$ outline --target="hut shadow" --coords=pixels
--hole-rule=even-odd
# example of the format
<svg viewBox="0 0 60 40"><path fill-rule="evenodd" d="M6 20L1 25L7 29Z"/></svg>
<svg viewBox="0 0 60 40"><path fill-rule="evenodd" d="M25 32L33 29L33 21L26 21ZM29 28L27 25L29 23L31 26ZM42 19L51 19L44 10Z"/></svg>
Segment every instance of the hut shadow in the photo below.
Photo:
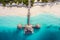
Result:
<svg viewBox="0 0 60 40"><path fill-rule="evenodd" d="M23 40L27 40L28 37L32 35L33 34L24 34L23 39Z"/></svg>

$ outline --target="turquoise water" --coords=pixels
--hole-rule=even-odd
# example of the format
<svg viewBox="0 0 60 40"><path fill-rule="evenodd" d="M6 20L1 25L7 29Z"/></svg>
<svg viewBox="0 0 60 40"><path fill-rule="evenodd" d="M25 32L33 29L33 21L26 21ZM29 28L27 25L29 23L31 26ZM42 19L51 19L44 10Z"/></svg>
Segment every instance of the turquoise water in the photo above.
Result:
<svg viewBox="0 0 60 40"><path fill-rule="evenodd" d="M41 26L42 27L38 30L39 29L34 29L34 33L30 35L26 35L24 34L24 30L23 29L21 30L17 29L17 24L19 24L19 23L23 25L23 28L27 23L27 17L23 17L15 16L0 16L0 40L60 40L60 18L54 16L54 15L47 13L43 13L34 17L32 17L30 18L30 22L34 27L36 23L37 24L40 24Z"/></svg>

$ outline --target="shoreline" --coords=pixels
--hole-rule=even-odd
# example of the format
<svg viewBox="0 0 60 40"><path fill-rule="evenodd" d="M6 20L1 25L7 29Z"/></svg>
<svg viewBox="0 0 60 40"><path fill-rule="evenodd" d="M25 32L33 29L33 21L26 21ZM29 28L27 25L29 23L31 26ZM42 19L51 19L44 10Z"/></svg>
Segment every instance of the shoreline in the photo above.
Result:
<svg viewBox="0 0 60 40"><path fill-rule="evenodd" d="M56 16L59 17L60 17L60 5L54 5L51 7L48 5L47 5L43 7L41 6L33 6L30 10L31 16L35 16L45 12L51 13L51 14ZM17 7L19 8L15 7L10 7L12 8L8 7L4 7L0 6L0 16L27 16L28 10L28 8L24 8L24 7L21 8Z"/></svg>

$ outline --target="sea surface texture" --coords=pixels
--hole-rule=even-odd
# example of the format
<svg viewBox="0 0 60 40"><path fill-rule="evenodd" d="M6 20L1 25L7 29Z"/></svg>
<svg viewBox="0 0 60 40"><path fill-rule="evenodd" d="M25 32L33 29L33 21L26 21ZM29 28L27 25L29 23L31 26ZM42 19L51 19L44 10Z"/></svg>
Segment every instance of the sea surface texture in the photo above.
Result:
<svg viewBox="0 0 60 40"><path fill-rule="evenodd" d="M24 29L19 30L17 27L18 24L22 24L23 26L24 27L27 23L27 17L13 16L0 16L0 40L60 40L60 18L57 17L51 14L47 13L43 13L41 14L30 18L30 22L34 27L36 24L40 24L40 29L34 29L34 33L33 34L25 35L24 33Z"/></svg>

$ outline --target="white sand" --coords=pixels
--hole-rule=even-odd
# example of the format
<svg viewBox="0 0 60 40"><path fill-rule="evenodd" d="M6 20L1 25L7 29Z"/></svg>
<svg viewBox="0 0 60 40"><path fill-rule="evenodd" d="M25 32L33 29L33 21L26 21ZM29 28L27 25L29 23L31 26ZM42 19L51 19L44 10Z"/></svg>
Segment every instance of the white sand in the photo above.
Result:
<svg viewBox="0 0 60 40"><path fill-rule="evenodd" d="M54 5L51 7L47 5L43 7L39 6L36 6L32 7L30 12L31 14L31 16L35 16L45 12L51 13L51 14L56 16L59 17L60 17L60 5ZM1 7L0 5L0 16L27 16L28 10L27 8L21 7L23 8L11 7L13 8Z"/></svg>

